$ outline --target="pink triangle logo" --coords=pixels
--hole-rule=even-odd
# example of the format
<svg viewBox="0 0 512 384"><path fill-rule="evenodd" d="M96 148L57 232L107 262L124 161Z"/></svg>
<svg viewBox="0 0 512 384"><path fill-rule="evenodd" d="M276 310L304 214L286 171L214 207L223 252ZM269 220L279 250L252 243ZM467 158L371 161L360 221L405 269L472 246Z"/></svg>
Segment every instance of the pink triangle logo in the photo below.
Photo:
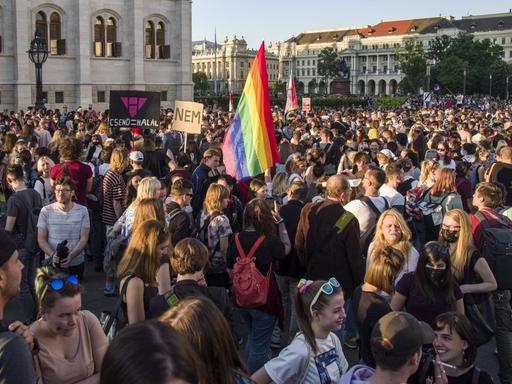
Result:
<svg viewBox="0 0 512 384"><path fill-rule="evenodd" d="M129 114L131 118L134 118L145 103L147 99L148 98L142 97L141 98L135 97L121 97L121 100L124 105L128 111Z"/></svg>

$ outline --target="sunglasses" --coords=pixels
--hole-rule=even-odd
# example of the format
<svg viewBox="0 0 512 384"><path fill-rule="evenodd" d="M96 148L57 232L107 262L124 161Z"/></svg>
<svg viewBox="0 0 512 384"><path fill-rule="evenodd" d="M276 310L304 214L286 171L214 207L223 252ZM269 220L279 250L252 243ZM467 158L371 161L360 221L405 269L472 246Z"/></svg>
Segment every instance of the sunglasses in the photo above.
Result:
<svg viewBox="0 0 512 384"><path fill-rule="evenodd" d="M313 307L316 303L322 292L326 295L331 295L334 291L335 288L339 288L340 286L339 282L333 277L331 277L327 282L322 285L314 297L310 305L310 312L312 315L313 311Z"/></svg>
<svg viewBox="0 0 512 384"><path fill-rule="evenodd" d="M49 285L52 290L52 291L57 292L61 291L63 288L66 282L71 283L69 284L75 285L79 284L79 282L78 278L74 275L70 275L65 278L63 278L53 279L49 281Z"/></svg>

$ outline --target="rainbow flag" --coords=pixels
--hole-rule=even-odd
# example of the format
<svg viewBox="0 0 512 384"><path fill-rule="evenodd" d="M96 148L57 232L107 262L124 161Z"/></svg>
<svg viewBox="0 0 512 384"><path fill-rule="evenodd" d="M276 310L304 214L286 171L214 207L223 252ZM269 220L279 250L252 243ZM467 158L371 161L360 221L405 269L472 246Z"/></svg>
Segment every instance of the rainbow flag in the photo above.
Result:
<svg viewBox="0 0 512 384"><path fill-rule="evenodd" d="M264 43L263 41L250 70L233 119L225 135L223 146L223 156L227 173L235 177L239 181L259 175L279 161L279 155L277 149L269 97Z"/></svg>

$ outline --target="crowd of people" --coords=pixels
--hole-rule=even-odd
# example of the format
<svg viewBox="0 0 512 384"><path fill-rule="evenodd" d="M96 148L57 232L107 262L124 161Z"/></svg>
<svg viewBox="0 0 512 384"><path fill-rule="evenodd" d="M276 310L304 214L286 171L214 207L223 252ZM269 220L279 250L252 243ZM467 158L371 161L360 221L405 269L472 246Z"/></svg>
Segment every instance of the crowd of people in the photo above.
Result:
<svg viewBox="0 0 512 384"><path fill-rule="evenodd" d="M280 159L273 167L249 180L238 180L224 171L222 143L232 115L216 107L204 108L202 134L187 137L172 128L173 110L162 110L158 131L108 127L108 113L91 110L35 110L0 113L0 338L0 383L192 383L231 384L254 383L488 384L494 381L485 368L474 365L479 347L495 339L500 384L512 384L512 105L488 100L482 104L420 106L409 104L401 108L351 107L287 113L275 106L272 113ZM82 307L84 288L91 273L104 275L104 296L118 296L116 308L99 316ZM358 350L358 362L345 359L344 348Z"/></svg>

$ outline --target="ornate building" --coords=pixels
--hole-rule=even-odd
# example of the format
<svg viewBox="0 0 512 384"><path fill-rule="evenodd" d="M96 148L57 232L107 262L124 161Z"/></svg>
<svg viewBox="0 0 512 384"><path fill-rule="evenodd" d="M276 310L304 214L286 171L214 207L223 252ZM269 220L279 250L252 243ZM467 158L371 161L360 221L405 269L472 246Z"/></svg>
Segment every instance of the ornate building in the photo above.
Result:
<svg viewBox="0 0 512 384"><path fill-rule="evenodd" d="M281 43L275 44L270 50L279 57L279 79L285 81L291 72L295 73L297 92L319 94L330 93L332 79L324 80L317 74L317 64L320 51L327 47L332 47L345 61L350 71L350 90L353 95L392 95L397 92L398 84L403 77L398 63L394 57L397 49L403 49L407 40L416 39L427 50L433 39L441 35L455 36L461 32L470 32L479 40L488 39L504 47L504 60L512 62L512 11L507 13L463 17L457 20L451 17L442 17L389 21L383 21L375 25L328 30L306 31Z"/></svg>
<svg viewBox="0 0 512 384"><path fill-rule="evenodd" d="M132 89L161 92L162 106L172 106L174 99L187 100L192 99L193 87L191 76L191 0L52 0L0 0L0 109L20 109L35 104L35 70L26 52L36 31L47 40L50 53L43 67L43 88L47 108L86 106L91 104L98 109L108 108L110 90Z"/></svg>
<svg viewBox="0 0 512 384"><path fill-rule="evenodd" d="M237 94L242 92L248 72L257 53L257 50L247 48L247 44L243 37L239 39L235 36L231 38L226 37L223 44L216 44L207 40L201 41L193 42L192 51L192 64L193 72L203 72L207 75L208 81L208 88L207 93L211 94L215 94L215 73L217 73L217 95L226 94L230 92ZM270 52L268 48L266 54L266 59L269 87L278 80L279 72L279 60L278 56Z"/></svg>

